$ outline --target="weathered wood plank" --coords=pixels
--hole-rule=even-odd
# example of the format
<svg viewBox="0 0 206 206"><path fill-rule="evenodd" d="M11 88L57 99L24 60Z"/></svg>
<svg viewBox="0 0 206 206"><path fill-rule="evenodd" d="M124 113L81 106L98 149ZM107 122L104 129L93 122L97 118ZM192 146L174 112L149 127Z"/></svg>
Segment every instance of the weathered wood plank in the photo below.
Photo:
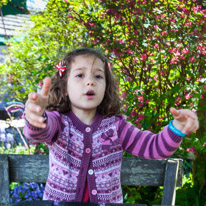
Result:
<svg viewBox="0 0 206 206"><path fill-rule="evenodd" d="M155 186L163 186L164 181L164 177L165 167L167 160L148 160L139 158L127 157L123 158L121 174L121 181L122 185L134 185ZM47 155L9 155L10 175L10 181L28 182L26 181L46 182L48 174L49 166L49 159ZM178 182L177 186L181 186L182 174L179 174Z"/></svg>
<svg viewBox="0 0 206 206"><path fill-rule="evenodd" d="M8 157L6 156L1 156L0 154L0 204L1 206L6 205L8 205L10 201L10 197L9 182L9 168Z"/></svg>
<svg viewBox="0 0 206 206"><path fill-rule="evenodd" d="M179 164L179 162L175 160L168 160L168 162L166 166L165 176L164 181L164 188L163 192L162 205L175 205L176 193L176 183L178 170Z"/></svg>
<svg viewBox="0 0 206 206"><path fill-rule="evenodd" d="M166 165L168 160L150 160L138 158L130 157L132 158L126 157L128 158L123 158L121 174L121 181L122 185L133 185L154 186L163 186L164 182L164 178L165 168ZM182 160L178 159L176 160L181 162L180 163L180 167L178 173L177 185L178 187L182 186Z"/></svg>
<svg viewBox="0 0 206 206"><path fill-rule="evenodd" d="M49 159L48 155L9 155L9 165L10 171L9 173L11 182L32 182L45 183L47 179L49 168Z"/></svg>
<svg viewBox="0 0 206 206"><path fill-rule="evenodd" d="M133 185L156 186L163 185L164 179L164 175L163 177L166 161L167 160L162 160L160 161L156 160L154 161L137 158L131 158L133 157L129 158L123 158L121 174L121 177L122 185Z"/></svg>

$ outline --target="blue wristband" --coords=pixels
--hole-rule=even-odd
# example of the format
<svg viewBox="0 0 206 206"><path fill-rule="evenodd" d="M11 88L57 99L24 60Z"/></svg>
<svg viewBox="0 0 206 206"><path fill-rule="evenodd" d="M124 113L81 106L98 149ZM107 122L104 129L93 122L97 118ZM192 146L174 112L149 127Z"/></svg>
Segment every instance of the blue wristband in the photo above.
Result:
<svg viewBox="0 0 206 206"><path fill-rule="evenodd" d="M174 127L173 123L172 125L173 120L172 119L169 123L169 126L168 126L170 130L176 134L177 135L181 137L185 137L187 134L188 133L183 134L181 131Z"/></svg>

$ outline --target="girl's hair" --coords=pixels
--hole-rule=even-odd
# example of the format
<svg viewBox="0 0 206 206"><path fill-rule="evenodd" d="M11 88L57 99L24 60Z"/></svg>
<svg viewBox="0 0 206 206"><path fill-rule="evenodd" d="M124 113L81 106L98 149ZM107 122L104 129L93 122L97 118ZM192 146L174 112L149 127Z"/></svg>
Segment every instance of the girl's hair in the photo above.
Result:
<svg viewBox="0 0 206 206"><path fill-rule="evenodd" d="M105 66L104 71L105 69L106 85L105 94L103 99L101 103L97 108L97 112L102 115L105 116L110 116L115 115L120 113L120 106L121 108L120 98L118 92L118 88L117 83L110 69L109 70L108 62L106 58L100 51L89 48L80 48L82 49L77 49L67 53L63 60L63 65L61 66L66 66L65 74L61 77L60 78L59 71L58 71L53 75L52 79L52 83L49 95L47 110L55 110L61 113L63 113L67 112L71 110L71 104L68 96L67 89L67 80L71 69L71 65L74 60L75 57L81 55L90 55L94 56L98 58L103 62Z"/></svg>

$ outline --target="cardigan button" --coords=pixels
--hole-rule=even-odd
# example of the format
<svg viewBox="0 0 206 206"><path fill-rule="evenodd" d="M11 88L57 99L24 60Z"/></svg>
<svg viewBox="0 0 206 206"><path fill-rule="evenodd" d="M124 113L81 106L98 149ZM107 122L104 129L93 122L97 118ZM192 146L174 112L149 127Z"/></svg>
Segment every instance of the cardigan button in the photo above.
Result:
<svg viewBox="0 0 206 206"><path fill-rule="evenodd" d="M92 190L92 195L96 195L97 194L97 190Z"/></svg>
<svg viewBox="0 0 206 206"><path fill-rule="evenodd" d="M86 127L85 131L88 133L92 130L91 129L90 127Z"/></svg>
<svg viewBox="0 0 206 206"><path fill-rule="evenodd" d="M93 173L95 172L91 169L89 169L88 173L91 175L95 174Z"/></svg>
<svg viewBox="0 0 206 206"><path fill-rule="evenodd" d="M88 155L91 151L91 149L90 148L86 148L85 151Z"/></svg>

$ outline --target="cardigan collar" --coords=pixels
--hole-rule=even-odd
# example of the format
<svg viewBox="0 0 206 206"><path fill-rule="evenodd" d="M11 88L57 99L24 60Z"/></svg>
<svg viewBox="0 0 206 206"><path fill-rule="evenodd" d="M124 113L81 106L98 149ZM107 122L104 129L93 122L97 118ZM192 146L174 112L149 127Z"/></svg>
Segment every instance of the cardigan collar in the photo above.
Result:
<svg viewBox="0 0 206 206"><path fill-rule="evenodd" d="M98 113L96 113L95 117L91 125L84 124L80 119L79 121L79 119L71 110L68 112L68 116L72 121L73 123L76 127L79 130L84 133L86 128L89 128L87 127L91 128L91 129L93 132L96 131L100 124L103 119L103 116Z"/></svg>

